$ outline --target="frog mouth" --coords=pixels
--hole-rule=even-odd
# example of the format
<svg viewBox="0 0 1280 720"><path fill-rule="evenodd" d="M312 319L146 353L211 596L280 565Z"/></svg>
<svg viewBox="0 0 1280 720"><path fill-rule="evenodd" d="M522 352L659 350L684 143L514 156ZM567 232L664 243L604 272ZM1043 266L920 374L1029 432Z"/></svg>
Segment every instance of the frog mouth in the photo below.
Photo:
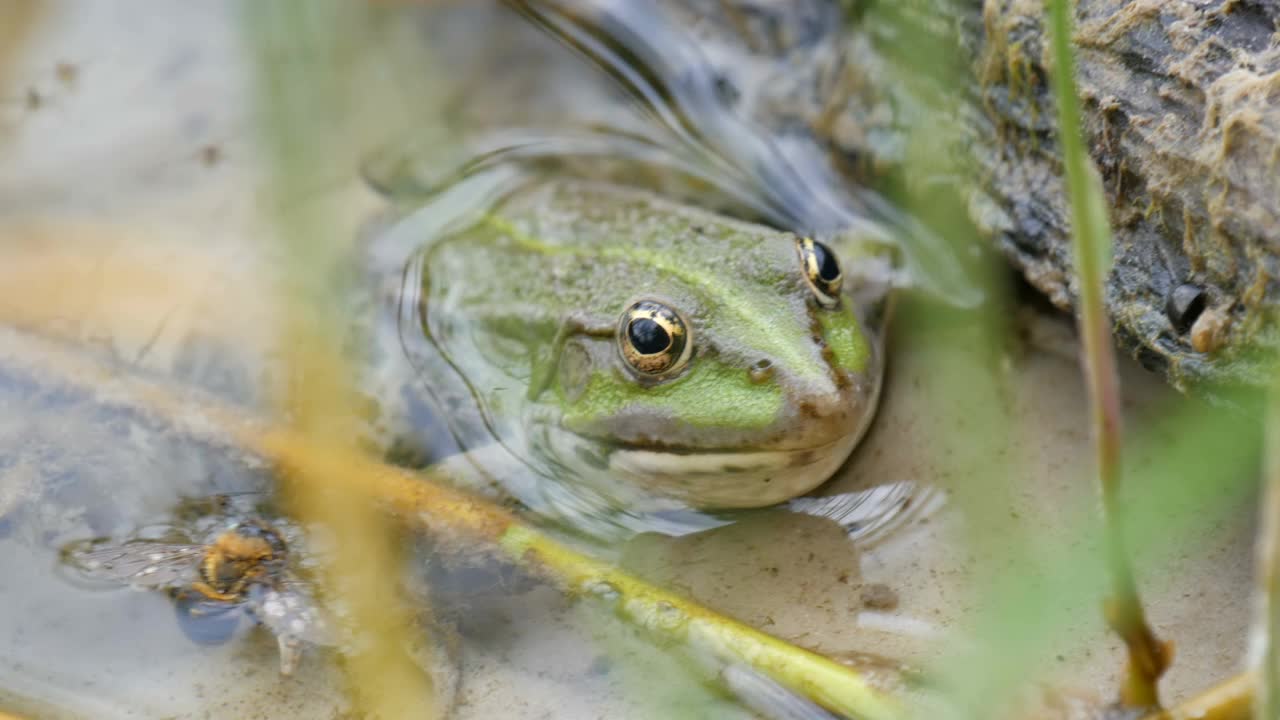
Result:
<svg viewBox="0 0 1280 720"><path fill-rule="evenodd" d="M692 450L635 446L616 446L608 456L608 473L700 507L711 508L748 508L772 505L809 492L827 480L847 458L858 441L860 434L849 434L827 443L807 448L759 450Z"/></svg>

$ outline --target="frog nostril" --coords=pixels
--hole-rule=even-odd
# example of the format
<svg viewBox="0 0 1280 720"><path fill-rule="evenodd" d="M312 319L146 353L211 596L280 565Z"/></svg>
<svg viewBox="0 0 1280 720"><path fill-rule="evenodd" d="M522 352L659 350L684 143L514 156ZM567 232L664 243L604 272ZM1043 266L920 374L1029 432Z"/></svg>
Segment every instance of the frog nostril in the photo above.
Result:
<svg viewBox="0 0 1280 720"><path fill-rule="evenodd" d="M772 362L767 359L761 359L754 364L748 371L749 379L754 383L760 383L772 378L774 370Z"/></svg>
<svg viewBox="0 0 1280 720"><path fill-rule="evenodd" d="M854 373L846 369L841 368L834 372L835 383L837 390L843 391L851 387L854 382Z"/></svg>

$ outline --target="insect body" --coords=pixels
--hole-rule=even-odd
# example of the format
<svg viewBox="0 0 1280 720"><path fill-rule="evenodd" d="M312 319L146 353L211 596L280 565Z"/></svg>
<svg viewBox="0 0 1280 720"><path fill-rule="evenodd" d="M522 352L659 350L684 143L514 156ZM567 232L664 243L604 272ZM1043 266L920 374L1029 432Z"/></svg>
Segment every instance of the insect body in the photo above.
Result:
<svg viewBox="0 0 1280 720"><path fill-rule="evenodd" d="M256 518L236 524L217 533L206 543L180 543L135 538L123 541L97 540L75 543L64 550L64 560L88 578L148 589L165 590L197 616L242 608L277 637L281 656L281 674L293 673L303 644L332 644L331 635L308 584L289 567L288 547L280 530Z"/></svg>

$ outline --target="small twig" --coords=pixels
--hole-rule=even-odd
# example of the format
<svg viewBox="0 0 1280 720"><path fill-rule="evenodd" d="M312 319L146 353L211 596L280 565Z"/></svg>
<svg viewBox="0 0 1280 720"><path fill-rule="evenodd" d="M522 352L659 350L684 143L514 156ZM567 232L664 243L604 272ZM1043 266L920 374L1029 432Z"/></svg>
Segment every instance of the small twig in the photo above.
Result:
<svg viewBox="0 0 1280 720"><path fill-rule="evenodd" d="M10 0L5 6L4 22L0 24L0 96L5 96L9 83L12 79L9 74L16 62L46 8L45 4L36 0Z"/></svg>
<svg viewBox="0 0 1280 720"><path fill-rule="evenodd" d="M1074 80L1074 59L1071 45L1072 23L1069 0L1051 0L1049 21L1054 55L1054 81L1059 120L1059 138L1066 172L1072 213L1074 261L1079 283L1079 332L1083 339L1085 373L1090 399L1099 480L1105 524L1107 564L1112 587L1106 614L1110 626L1124 641L1128 650L1127 677L1119 697L1125 707L1159 707L1157 683L1170 662L1171 648L1157 638L1148 623L1137 589L1124 540L1122 512L1119 499L1121 424L1118 382L1110 329L1103 298L1103 287L1109 261L1111 239L1104 199L1085 150Z"/></svg>
<svg viewBox="0 0 1280 720"><path fill-rule="evenodd" d="M1255 681L1252 673L1245 673L1231 678L1169 709L1156 712L1146 716L1141 720L1252 720L1254 716L1252 711L1253 693Z"/></svg>
<svg viewBox="0 0 1280 720"><path fill-rule="evenodd" d="M834 712L864 720L890 720L901 716L896 701L874 689L855 671L821 655L794 646L636 578L567 547L499 507L447 486L445 476L410 472L340 446L325 445L289 429L268 425L221 401L194 390L177 391L162 384L126 374L59 345L0 328L0 364L32 377L51 379L94 394L100 403L154 415L183 433L259 455L285 471L305 474L318 484L325 484L384 502L408 522L455 543L474 543L477 549L487 548L535 571L564 590L610 603L621 617L646 629L663 642L673 641L711 655L728 664L745 664Z"/></svg>

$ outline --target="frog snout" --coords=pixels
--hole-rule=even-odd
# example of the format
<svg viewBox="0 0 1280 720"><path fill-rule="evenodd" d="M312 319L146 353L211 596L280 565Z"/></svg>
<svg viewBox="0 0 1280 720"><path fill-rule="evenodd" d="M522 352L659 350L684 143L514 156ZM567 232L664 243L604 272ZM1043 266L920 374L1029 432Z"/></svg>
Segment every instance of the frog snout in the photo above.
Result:
<svg viewBox="0 0 1280 720"><path fill-rule="evenodd" d="M875 400L865 384L855 376L850 376L830 385L807 392L794 399L798 423L814 435L838 436L862 425L866 417L874 410Z"/></svg>
<svg viewBox="0 0 1280 720"><path fill-rule="evenodd" d="M828 420L848 413L852 408L849 402L850 398L835 390L829 393L810 395L798 402L797 406L799 414L802 418L814 420Z"/></svg>

